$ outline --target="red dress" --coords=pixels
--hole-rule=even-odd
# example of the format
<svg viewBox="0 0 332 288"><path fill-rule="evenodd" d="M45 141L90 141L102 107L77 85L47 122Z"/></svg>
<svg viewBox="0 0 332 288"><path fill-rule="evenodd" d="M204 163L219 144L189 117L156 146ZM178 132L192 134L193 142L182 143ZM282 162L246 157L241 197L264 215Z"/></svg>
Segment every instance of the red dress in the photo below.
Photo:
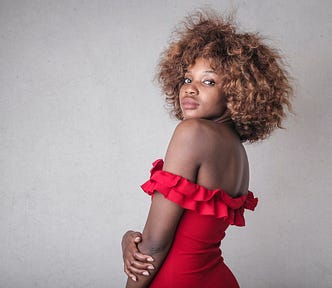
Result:
<svg viewBox="0 0 332 288"><path fill-rule="evenodd" d="M221 255L220 244L225 235L225 231L229 225L245 226L244 213L244 209L254 210L258 200L250 191L244 196L233 198L220 189L210 190L204 187L194 183L180 176L162 170L163 164L163 160L158 160L153 163L150 179L141 186L144 191L150 195L157 191L165 196L164 197L182 206L185 210L178 227L173 244L162 266L149 287L152 288L214 288L223 287L228 288L239 287L237 280L229 269L225 264Z"/></svg>

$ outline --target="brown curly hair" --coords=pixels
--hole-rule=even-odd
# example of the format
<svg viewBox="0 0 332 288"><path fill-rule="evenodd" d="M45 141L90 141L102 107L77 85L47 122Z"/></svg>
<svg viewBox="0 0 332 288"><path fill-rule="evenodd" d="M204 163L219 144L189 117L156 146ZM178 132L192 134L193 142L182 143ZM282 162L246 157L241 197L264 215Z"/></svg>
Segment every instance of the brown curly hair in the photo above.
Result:
<svg viewBox="0 0 332 288"><path fill-rule="evenodd" d="M227 106L236 129L242 141L253 142L264 139L276 128L282 128L281 123L286 114L285 107L291 112L290 99L293 93L288 74L278 51L265 45L262 39L258 34L248 33L239 33L231 18L224 19L215 12L202 11L192 14L185 19L183 26L175 31L173 40L161 56L158 68L157 78L166 97L166 102L171 106L171 111L178 120L183 119L179 101L179 91L183 84L184 74L188 66L193 65L198 57L202 57L211 61L212 68L221 73L223 80L224 96L227 102Z"/></svg>

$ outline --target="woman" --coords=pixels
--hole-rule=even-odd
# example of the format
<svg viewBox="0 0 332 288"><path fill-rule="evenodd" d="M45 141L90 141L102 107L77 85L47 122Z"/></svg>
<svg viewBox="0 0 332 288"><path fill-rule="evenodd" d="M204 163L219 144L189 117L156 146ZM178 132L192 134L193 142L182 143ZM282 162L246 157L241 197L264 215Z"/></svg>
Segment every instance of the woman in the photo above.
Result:
<svg viewBox="0 0 332 288"><path fill-rule="evenodd" d="M244 226L244 209L254 209L258 201L249 190L249 165L243 143L247 141L252 142L264 139L276 128L281 127L282 120L285 116L285 106L290 109L291 88L279 54L274 50L266 46L256 34L239 33L230 21L226 21L215 14L197 13L187 18L183 29L179 31L176 38L162 56L159 66L159 79L163 90L175 116L181 121L176 128L169 144L164 160L157 160L153 165L150 179L141 186L145 192L153 196L149 213L142 235L138 232L128 231L124 236L122 242L125 270L128 276L127 287L214 287L239 287L238 282L221 257L220 244L229 225Z"/></svg>

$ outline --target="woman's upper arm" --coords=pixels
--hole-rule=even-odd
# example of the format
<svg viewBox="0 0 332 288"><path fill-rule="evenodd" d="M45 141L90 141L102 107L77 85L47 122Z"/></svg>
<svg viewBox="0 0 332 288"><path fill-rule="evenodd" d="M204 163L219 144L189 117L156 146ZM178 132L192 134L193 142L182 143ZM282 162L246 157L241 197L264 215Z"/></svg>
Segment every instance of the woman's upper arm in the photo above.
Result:
<svg viewBox="0 0 332 288"><path fill-rule="evenodd" d="M153 198L148 217L143 233L142 252L147 254L169 248L172 242L180 219L183 212L183 208L177 204L167 199L161 194L156 191ZM195 121L186 121L180 123L175 130L166 154L163 170L182 176L192 181L196 181L196 177L200 164L200 141L198 140L199 136L199 123Z"/></svg>
<svg viewBox="0 0 332 288"><path fill-rule="evenodd" d="M203 131L204 129L201 121L196 119L189 119L181 122L176 128L169 144L165 158L163 170L179 175L193 182L196 182L197 173L201 164L202 158L202 153L204 153L204 142Z"/></svg>
<svg viewBox="0 0 332 288"><path fill-rule="evenodd" d="M172 243L176 230L178 224L183 212L183 208L177 204L166 199L161 193L155 192L152 201L147 221L143 231L143 240L140 246L141 252L153 255L167 251Z"/></svg>

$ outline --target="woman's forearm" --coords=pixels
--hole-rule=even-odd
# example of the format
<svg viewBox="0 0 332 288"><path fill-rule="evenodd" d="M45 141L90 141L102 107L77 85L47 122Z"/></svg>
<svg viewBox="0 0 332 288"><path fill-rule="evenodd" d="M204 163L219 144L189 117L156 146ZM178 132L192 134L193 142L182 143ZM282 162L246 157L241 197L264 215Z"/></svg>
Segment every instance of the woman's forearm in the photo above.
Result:
<svg viewBox="0 0 332 288"><path fill-rule="evenodd" d="M183 208L179 206L179 205L168 200L161 194L155 191L151 204L149 213L142 235L142 242L137 245L141 253L152 256L154 269L149 271L149 275L137 275L137 282L130 278L127 281L127 288L139 288L148 287L148 286L158 272L164 261L173 242L178 224L181 218L183 212Z"/></svg>

